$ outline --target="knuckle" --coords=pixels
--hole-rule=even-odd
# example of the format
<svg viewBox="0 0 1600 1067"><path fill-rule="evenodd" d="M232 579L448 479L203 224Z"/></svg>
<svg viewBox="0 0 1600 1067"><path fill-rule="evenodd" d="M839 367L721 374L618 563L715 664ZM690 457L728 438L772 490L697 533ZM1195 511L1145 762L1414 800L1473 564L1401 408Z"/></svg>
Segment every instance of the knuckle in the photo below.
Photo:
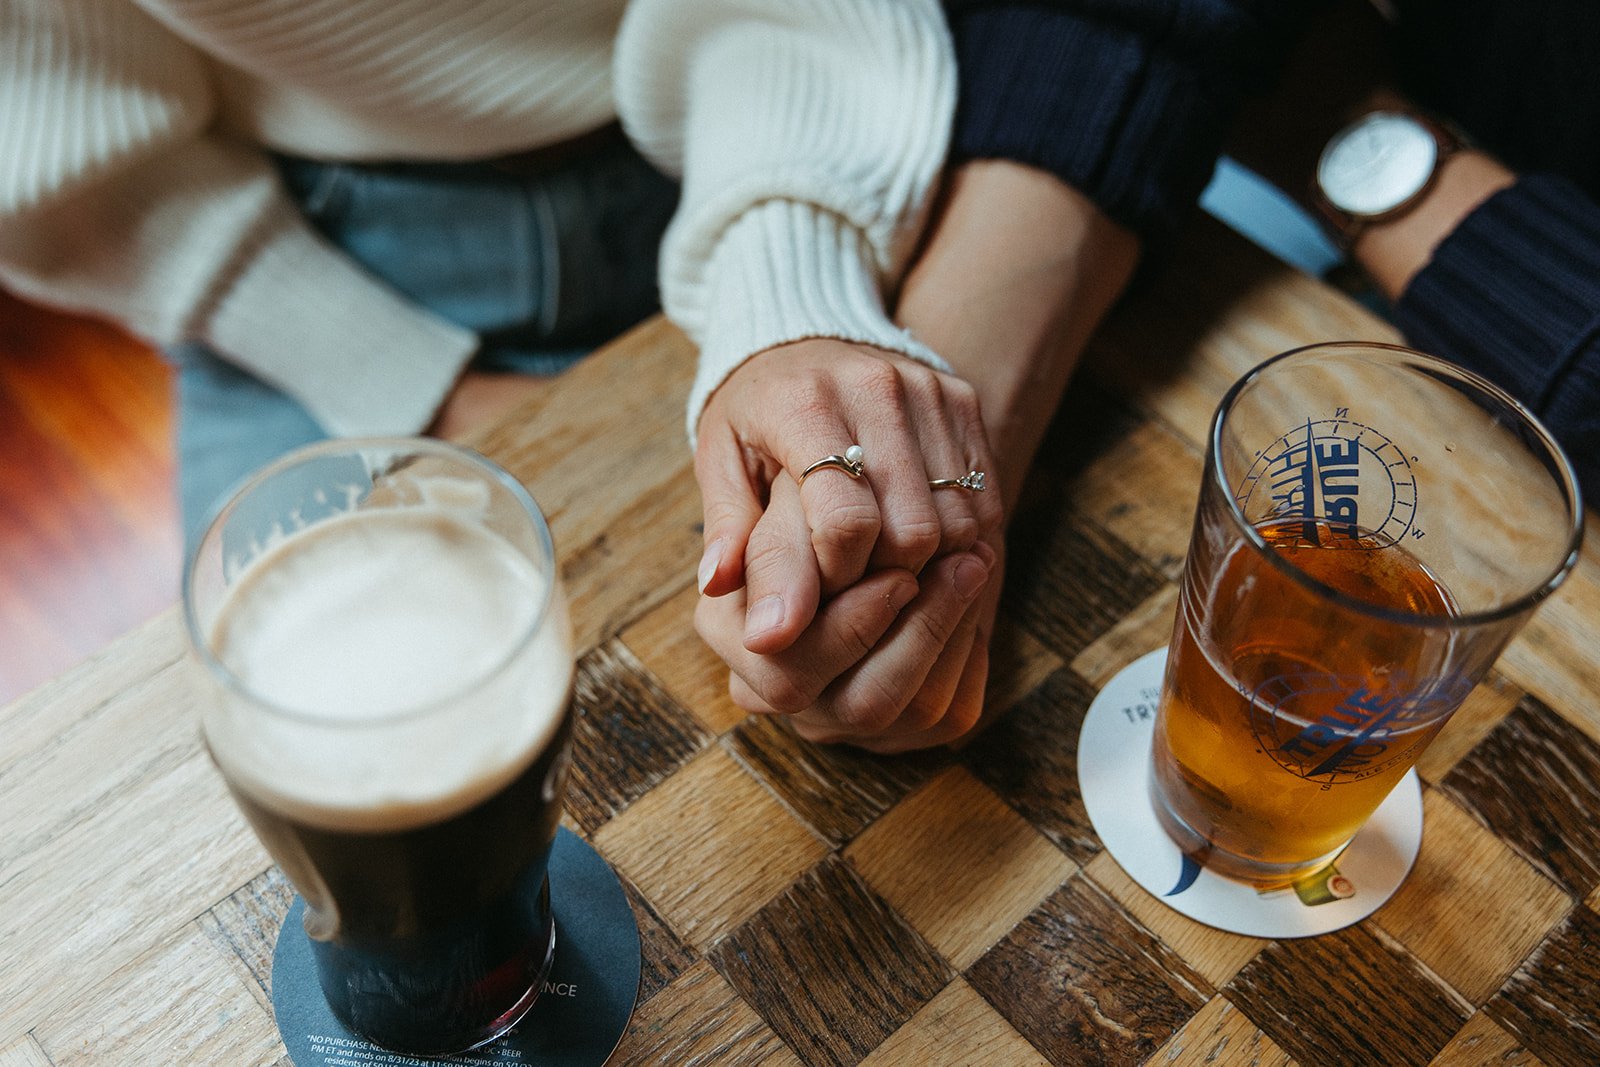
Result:
<svg viewBox="0 0 1600 1067"><path fill-rule="evenodd" d="M786 714L793 714L805 710L815 702L816 693L790 672L776 671L764 675L752 689L775 711Z"/></svg>
<svg viewBox="0 0 1600 1067"><path fill-rule="evenodd" d="M957 702L946 711L941 721L943 740L948 743L964 737L975 729L981 719L983 707L981 699L964 702Z"/></svg>
<svg viewBox="0 0 1600 1067"><path fill-rule="evenodd" d="M860 503L842 505L830 510L813 533L813 545L819 553L827 553L833 558L860 553L876 542L881 529L881 517L875 504Z"/></svg>
<svg viewBox="0 0 1600 1067"><path fill-rule="evenodd" d="M998 491L992 486L984 492L972 494L973 516L980 536L989 534L1001 528L1005 521L1005 507Z"/></svg>
<svg viewBox="0 0 1600 1067"><path fill-rule="evenodd" d="M944 396L949 408L964 421L969 423L977 420L979 413L979 402L977 390L970 382L962 378L947 375L941 382Z"/></svg>
<svg viewBox="0 0 1600 1067"><path fill-rule="evenodd" d="M904 728L908 733L916 733L928 730L940 725L945 717L947 709L932 701L921 699L914 699L900 715L897 725Z"/></svg>
<svg viewBox="0 0 1600 1067"><path fill-rule="evenodd" d="M943 538L939 547L945 553L963 551L972 547L987 531L976 513L964 510L948 519L943 528Z"/></svg>
<svg viewBox="0 0 1600 1067"><path fill-rule="evenodd" d="M852 663L858 662L870 652L881 632L883 620L877 617L869 619L853 614L845 620L838 636L843 651Z"/></svg>
<svg viewBox="0 0 1600 1067"><path fill-rule="evenodd" d="M923 648L942 650L948 641L950 631L959 620L959 613L918 611L910 614L905 626L913 632L911 636L914 644ZM949 616L947 622L944 616Z"/></svg>
<svg viewBox="0 0 1600 1067"><path fill-rule="evenodd" d="M904 700L882 678L863 677L860 691L852 696L851 700L838 710L838 718L853 733L865 736L875 736L882 733L895 723L904 708Z"/></svg>
<svg viewBox="0 0 1600 1067"><path fill-rule="evenodd" d="M917 508L892 522L885 524L880 539L888 563L904 565L915 572L940 549L945 537L944 527L937 512L930 506Z"/></svg>
<svg viewBox="0 0 1600 1067"><path fill-rule="evenodd" d="M853 388L857 395L874 407L884 407L898 405L904 396L905 382L903 376L907 372L883 361L875 359L869 364L863 366L854 374Z"/></svg>

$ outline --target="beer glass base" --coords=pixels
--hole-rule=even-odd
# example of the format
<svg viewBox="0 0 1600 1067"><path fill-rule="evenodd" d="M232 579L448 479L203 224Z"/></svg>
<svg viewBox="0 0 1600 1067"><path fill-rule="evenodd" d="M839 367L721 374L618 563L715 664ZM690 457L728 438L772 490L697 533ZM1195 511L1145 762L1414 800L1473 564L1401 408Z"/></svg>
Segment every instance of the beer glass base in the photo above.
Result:
<svg viewBox="0 0 1600 1067"><path fill-rule="evenodd" d="M1233 853L1217 846L1184 822L1167 803L1153 779L1148 793L1158 822L1182 853L1206 869L1264 892L1290 888L1297 883L1314 877L1342 854L1349 842L1309 861L1290 864L1271 864Z"/></svg>
<svg viewBox="0 0 1600 1067"><path fill-rule="evenodd" d="M537 973L536 979L513 1006L486 1026L477 1038L464 1048L451 1050L453 1052L465 1052L480 1048L497 1040L512 1030L531 1009L538 999L554 960L557 936L553 915L550 919L546 953Z"/></svg>
<svg viewBox="0 0 1600 1067"><path fill-rule="evenodd" d="M390 1052L421 1057L444 1057L468 1052L488 1045L509 1033L532 1008L537 1001L554 964L556 941L555 917L550 902L550 885L547 874L539 894L539 911L544 917L543 950L533 949L539 961L528 985L509 1008L475 1029L442 1035L425 1043L401 1039L395 1034L374 1033L361 1026L358 1021L345 1017L330 1000L329 1007L335 1018L351 1032Z"/></svg>

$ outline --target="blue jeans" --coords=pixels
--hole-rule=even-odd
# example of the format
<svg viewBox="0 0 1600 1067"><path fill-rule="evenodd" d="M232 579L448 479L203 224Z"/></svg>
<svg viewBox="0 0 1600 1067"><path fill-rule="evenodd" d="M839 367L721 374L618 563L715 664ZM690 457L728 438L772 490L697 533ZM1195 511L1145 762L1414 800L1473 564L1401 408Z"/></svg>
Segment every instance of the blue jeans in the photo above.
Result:
<svg viewBox="0 0 1600 1067"><path fill-rule="evenodd" d="M534 174L515 174L494 164L347 165L283 158L276 160L287 189L314 227L373 274L420 305L479 334L482 342L473 367L536 374L553 374L657 309L656 248L676 201L676 187L617 138ZM177 369L177 446L180 504L187 543L196 541L213 506L242 477L293 448L328 436L299 403L198 343L184 343L167 350Z"/></svg>

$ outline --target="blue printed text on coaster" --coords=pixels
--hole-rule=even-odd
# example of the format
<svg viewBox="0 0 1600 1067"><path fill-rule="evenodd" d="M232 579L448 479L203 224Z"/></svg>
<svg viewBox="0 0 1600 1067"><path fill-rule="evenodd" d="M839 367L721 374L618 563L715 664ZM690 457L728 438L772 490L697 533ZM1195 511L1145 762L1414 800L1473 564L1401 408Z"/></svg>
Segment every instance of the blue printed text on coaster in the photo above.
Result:
<svg viewBox="0 0 1600 1067"><path fill-rule="evenodd" d="M1114 676L1094 699L1081 727L1077 757L1080 789L1092 826L1112 856L1134 881L1177 911L1204 924L1244 935L1274 938L1311 936L1340 929L1370 916L1394 894L1412 868L1421 844L1422 812L1420 783L1414 771L1408 772L1329 869L1293 888L1265 892L1198 866L1181 851L1159 822L1149 794L1153 732L1166 658L1165 648L1141 657Z"/></svg>
<svg viewBox="0 0 1600 1067"><path fill-rule="evenodd" d="M297 897L286 917L275 950L271 983L274 1012L280 1033L295 1067L428 1067L439 1064L497 1067L538 1064L542 1067L598 1067L611 1055L625 1030L637 996L641 966L638 926L617 876L592 847L563 827L555 842L548 869L556 933L555 958L537 1001L512 1031L489 1045L457 1056L429 1058L387 1051L349 1032L336 1020L324 1000L311 947L302 925L304 901Z"/></svg>

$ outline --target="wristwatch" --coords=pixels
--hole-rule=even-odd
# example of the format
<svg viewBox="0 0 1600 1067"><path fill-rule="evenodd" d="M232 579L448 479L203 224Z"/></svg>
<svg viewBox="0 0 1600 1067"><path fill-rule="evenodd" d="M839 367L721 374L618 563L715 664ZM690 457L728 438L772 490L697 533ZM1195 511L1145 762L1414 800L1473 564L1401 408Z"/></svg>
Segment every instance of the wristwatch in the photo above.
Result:
<svg viewBox="0 0 1600 1067"><path fill-rule="evenodd" d="M1461 140L1439 123L1417 112L1385 110L1369 113L1339 131L1326 144L1319 159L1313 185L1313 198L1338 238L1348 246L1368 223L1397 217L1417 203L1432 185L1443 161L1461 146Z"/></svg>

